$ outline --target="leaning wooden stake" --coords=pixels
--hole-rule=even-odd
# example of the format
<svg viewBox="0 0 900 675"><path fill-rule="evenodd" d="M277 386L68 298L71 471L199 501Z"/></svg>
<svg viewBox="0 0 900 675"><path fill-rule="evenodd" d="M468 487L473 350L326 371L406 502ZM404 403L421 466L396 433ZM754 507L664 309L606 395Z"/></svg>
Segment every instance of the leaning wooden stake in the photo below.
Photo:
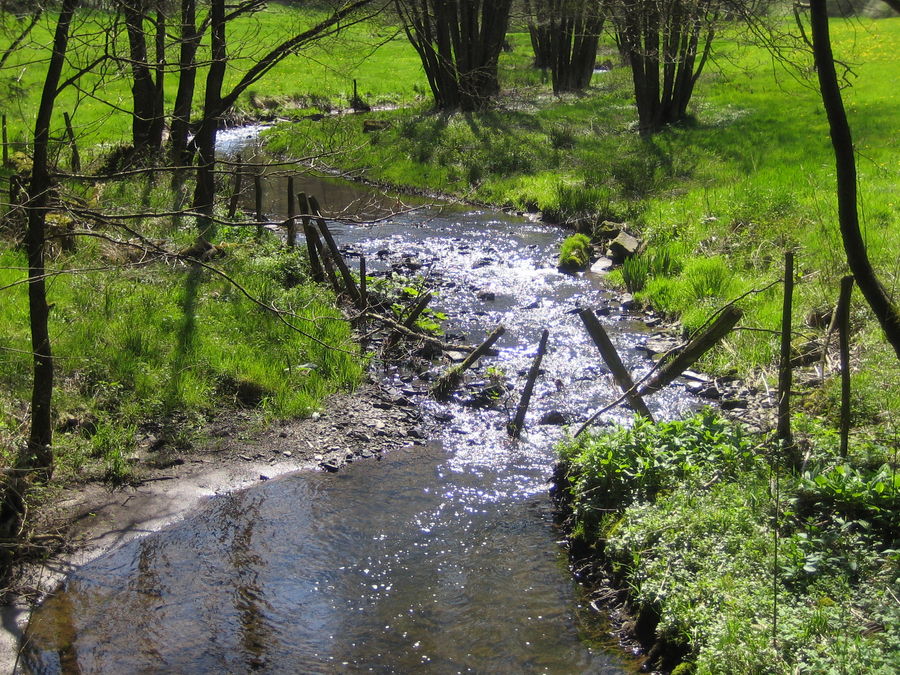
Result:
<svg viewBox="0 0 900 675"><path fill-rule="evenodd" d="M227 220L234 220L238 205L242 188L242 178L243 174L242 167L242 155L238 154L235 159L234 180L234 184L232 194L229 203Z"/></svg>
<svg viewBox="0 0 900 675"><path fill-rule="evenodd" d="M331 261L331 257L329 253L325 251L322 242L316 237L314 244L317 250L317 257L320 261L327 277L331 284L336 295L340 295L343 290L338 279Z"/></svg>
<svg viewBox="0 0 900 675"><path fill-rule="evenodd" d="M794 467L798 464L793 445L790 415L790 398L792 382L792 371L790 363L790 353L792 324L791 320L792 306L794 263L793 253L789 251L785 254L784 273L784 291L779 370L777 436L785 457L789 458Z"/></svg>
<svg viewBox="0 0 900 675"><path fill-rule="evenodd" d="M579 315L592 339L600 351L603 358L610 369L616 382L626 395L626 399L631 407L640 415L652 421L652 415L640 395L636 390L633 380L621 360L616 350L592 309L588 308L581 311Z"/></svg>
<svg viewBox="0 0 900 675"><path fill-rule="evenodd" d="M404 321L402 325L408 328L412 329L416 321L430 302L432 298L431 293L426 292L420 296L418 301Z"/></svg>
<svg viewBox="0 0 900 675"><path fill-rule="evenodd" d="M462 363L449 369L435 383L431 390L434 397L439 400L445 400L457 388L465 371L477 362L479 358L487 353L495 342L504 334L505 328L501 325L494 329L482 344L470 353Z"/></svg>
<svg viewBox="0 0 900 675"><path fill-rule="evenodd" d="M294 176L291 175L287 177L287 213L288 211L286 242L288 248L294 248L295 244L296 230L296 199L294 191Z"/></svg>
<svg viewBox="0 0 900 675"><path fill-rule="evenodd" d="M544 329L541 335L537 351L527 376L526 381L519 403L514 420L507 427L508 433L514 438L518 438L524 426L525 418L533 391L534 385L537 377L540 371L540 366L545 352L549 334L548 330Z"/></svg>
<svg viewBox="0 0 900 675"><path fill-rule="evenodd" d="M312 279L317 282L323 282L325 279L323 268L319 258L319 238L316 229L311 225L309 213L310 213L310 207L306 193L300 192L297 197L301 213L301 220L307 246L307 250L309 259Z"/></svg>
<svg viewBox="0 0 900 675"><path fill-rule="evenodd" d="M71 120L69 113L64 111L63 114L67 139L70 145L71 151L71 169L73 173L80 173L81 169L81 162L76 140Z"/></svg>
<svg viewBox="0 0 900 675"><path fill-rule="evenodd" d="M855 277L851 275L842 278L841 282L839 299L835 313L839 332L839 343L841 378L840 442L840 453L843 458L847 457L849 446L849 432L851 411L850 406L851 385L850 380L849 349L849 307Z"/></svg>
<svg viewBox="0 0 900 675"><path fill-rule="evenodd" d="M668 363L663 366L649 381L639 388L640 396L646 396L657 392L672 382L729 333L741 318L743 314L740 309L732 305L723 310L711 325L684 347L682 351Z"/></svg>
<svg viewBox="0 0 900 675"><path fill-rule="evenodd" d="M321 234L332 254L332 260L339 270L344 281L344 284L352 300L357 303L359 302L359 292L355 282L325 221L321 216L321 212L317 200L313 195L307 197L310 208L310 214L316 217L316 223Z"/></svg>

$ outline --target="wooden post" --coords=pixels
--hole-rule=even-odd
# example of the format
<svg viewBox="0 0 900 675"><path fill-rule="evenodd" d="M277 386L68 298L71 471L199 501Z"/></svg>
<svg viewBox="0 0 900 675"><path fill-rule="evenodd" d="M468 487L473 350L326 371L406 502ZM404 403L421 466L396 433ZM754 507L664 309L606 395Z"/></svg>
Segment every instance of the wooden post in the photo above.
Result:
<svg viewBox="0 0 900 675"><path fill-rule="evenodd" d="M2 126L2 157L3 167L9 166L8 130L7 123L7 115L3 113L1 122Z"/></svg>
<svg viewBox="0 0 900 675"><path fill-rule="evenodd" d="M664 366L645 384L639 390L639 395L646 396L657 392L673 381L730 332L744 314L740 309L732 305L726 308L722 312L710 326L688 344L677 356Z"/></svg>
<svg viewBox="0 0 900 675"><path fill-rule="evenodd" d="M296 228L296 199L294 191L294 176L290 174L287 178L287 212L288 216L287 223L287 241L286 243L288 248L294 248L295 244Z"/></svg>
<svg viewBox="0 0 900 675"><path fill-rule="evenodd" d="M348 293L353 301L359 303L359 292L350 272L330 231L325 220L321 216L321 212L317 201L315 197L311 195L307 197L311 209L310 214L316 217L316 223L321 234L332 254L332 260L340 272Z"/></svg>
<svg viewBox="0 0 900 675"><path fill-rule="evenodd" d="M63 114L66 130L66 134L71 148L71 169L73 173L80 173L81 169L81 161L74 132L69 113L64 111Z"/></svg>
<svg viewBox="0 0 900 675"><path fill-rule="evenodd" d="M321 262L327 277L331 284L337 297L342 293L342 289L332 264L329 252L325 250L320 240L317 237L314 244L317 250L317 257Z"/></svg>
<svg viewBox="0 0 900 675"><path fill-rule="evenodd" d="M526 381L517 409L514 421L508 425L507 429L509 434L514 438L518 438L524 427L525 418L532 394L535 382L540 370L540 366L545 352L549 334L548 330L544 329L541 335L537 351L527 376Z"/></svg>
<svg viewBox="0 0 900 675"><path fill-rule="evenodd" d="M633 380L621 360L616 350L592 309L588 308L579 312L580 317L607 365L610 369L616 382L626 395L627 402L638 414L652 421L652 415L640 395L635 388Z"/></svg>
<svg viewBox="0 0 900 675"><path fill-rule="evenodd" d="M790 354L792 323L791 319L792 309L792 300L794 281L794 257L792 252L788 250L785 254L784 273L784 292L781 335L779 374L777 436L786 458L790 457L792 465L797 466L797 459L794 454L790 415L790 400L792 381L792 372L790 362Z"/></svg>
<svg viewBox="0 0 900 675"><path fill-rule="evenodd" d="M849 354L849 309L854 280L852 274L842 278L841 282L839 299L835 313L839 332L839 341L841 380L840 440L840 453L842 458L847 458L849 445L849 432L851 412L850 399L851 392Z"/></svg>
<svg viewBox="0 0 900 675"><path fill-rule="evenodd" d="M410 313L402 323L404 327L412 329L416 321L421 314L430 302L432 298L432 294L426 292L420 296L418 301Z"/></svg>
<svg viewBox="0 0 900 675"><path fill-rule="evenodd" d="M263 221L263 198L262 175L260 171L254 173L255 210L255 217L257 225L257 237L262 238L264 232Z"/></svg>
<svg viewBox="0 0 900 675"><path fill-rule="evenodd" d="M234 180L233 191L229 203L227 218L229 220L234 220L238 205L242 188L242 154L236 155L236 163L234 171Z"/></svg>
<svg viewBox="0 0 900 675"><path fill-rule="evenodd" d="M366 280L367 273L365 256L361 254L360 259L359 273L360 275L360 310L364 313L368 308L367 285L367 278Z"/></svg>
<svg viewBox="0 0 900 675"><path fill-rule="evenodd" d="M310 268L312 279L317 282L323 282L325 278L322 265L319 258L320 244L318 234L314 227L310 224L310 205L306 194L301 192L297 196L301 214L301 221L307 246L307 250L310 263Z"/></svg>
<svg viewBox="0 0 900 675"><path fill-rule="evenodd" d="M469 354L462 363L449 369L435 383L431 390L433 395L439 400L444 400L453 392L460 383L463 373L471 367L480 358L489 351L492 346L505 332L505 328L501 325L494 329L484 342Z"/></svg>

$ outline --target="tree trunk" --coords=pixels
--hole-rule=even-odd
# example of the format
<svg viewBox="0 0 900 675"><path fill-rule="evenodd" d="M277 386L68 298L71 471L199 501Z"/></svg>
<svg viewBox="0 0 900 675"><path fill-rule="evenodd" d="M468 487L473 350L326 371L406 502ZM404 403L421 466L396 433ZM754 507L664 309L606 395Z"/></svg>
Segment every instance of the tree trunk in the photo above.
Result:
<svg viewBox="0 0 900 675"><path fill-rule="evenodd" d="M173 111L170 134L170 160L173 165L188 165L192 159L188 150L188 141L191 111L196 79L196 54L201 36L196 27L196 0L182 0L181 4L179 74L179 79Z"/></svg>
<svg viewBox="0 0 900 675"><path fill-rule="evenodd" d="M879 322L889 342L900 360L900 312L877 277L868 257L865 243L860 230L857 206L857 177L854 151L851 132L843 104L832 53L825 0L811 0L810 7L813 49L821 94L829 123L831 139L835 155L839 225L848 264L862 293Z"/></svg>
<svg viewBox="0 0 900 675"><path fill-rule="evenodd" d="M28 274L29 282L28 290L33 360L33 380L31 425L27 447L19 454L14 471L9 475L0 510L0 538L12 538L17 535L24 513L24 502L29 476L36 472L40 477L49 478L53 467L51 408L53 390L54 370L49 329L49 309L46 295L44 254L45 250L45 219L52 186L49 167L49 154L50 126L62 70L68 45L70 25L79 0L64 0L57 21L52 50L35 124L32 172L26 205L28 220L26 240L29 268Z"/></svg>
<svg viewBox="0 0 900 675"><path fill-rule="evenodd" d="M122 4L129 43L129 57L132 73L132 99L133 103L132 122L132 142L136 154L160 148L162 139L162 121L159 116L159 93L150 68L144 24L147 14L146 0L123 0Z"/></svg>

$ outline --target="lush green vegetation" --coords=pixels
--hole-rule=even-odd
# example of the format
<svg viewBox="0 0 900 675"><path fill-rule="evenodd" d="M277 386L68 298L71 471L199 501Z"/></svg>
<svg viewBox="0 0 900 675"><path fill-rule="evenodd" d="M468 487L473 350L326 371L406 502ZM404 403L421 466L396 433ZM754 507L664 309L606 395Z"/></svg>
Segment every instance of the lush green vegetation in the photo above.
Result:
<svg viewBox="0 0 900 675"><path fill-rule="evenodd" d="M289 154L309 153L309 149L353 148L329 161L379 181L543 213L546 219L578 224L587 231L604 220L626 221L648 241L646 258L610 275L611 282L630 286L640 299L677 318L691 331L703 323L713 309L749 291L763 288L781 276L783 251L795 249L800 273L794 322L811 338L816 332L802 326L806 315L834 305L838 280L846 269L837 224L834 190L834 162L825 119L808 55L798 55L796 67L773 65L771 53L736 32L719 39L715 61L701 79L693 104L694 122L644 139L635 132L630 73L622 67L598 74L586 95L553 97L539 72L530 68L531 53L527 34L511 35L512 52L502 56L501 75L506 90L496 106L482 113L444 114L432 112L426 103L364 116L386 122L387 128L365 134L360 116L297 121L272 130L271 147ZM853 65L852 86L844 91L860 157L861 213L870 256L890 289L900 283L896 252L900 234L896 127L898 65L893 56L900 47L900 19L873 20L832 21L836 54ZM709 356L702 366L717 373L733 369L748 377L773 361L775 343L768 332L779 328L781 305L780 286L742 299L746 325L757 330L738 331L728 339L728 349ZM899 411L900 372L858 293L853 312L861 369L888 362L885 376L890 383L877 407ZM617 60L612 44L599 59Z"/></svg>
<svg viewBox="0 0 900 675"><path fill-rule="evenodd" d="M572 536L590 550L605 557L637 611L658 616L657 637L691 648L687 660L700 673L767 672L892 672L900 655L900 607L894 594L900 571L897 535L900 530L900 476L896 471L896 448L874 442L857 447L852 457L840 458L834 438L809 421L809 456L800 475L781 470L776 459L730 424L707 411L686 420L656 424L639 420L631 427L584 435L561 445L563 499L571 509Z"/></svg>

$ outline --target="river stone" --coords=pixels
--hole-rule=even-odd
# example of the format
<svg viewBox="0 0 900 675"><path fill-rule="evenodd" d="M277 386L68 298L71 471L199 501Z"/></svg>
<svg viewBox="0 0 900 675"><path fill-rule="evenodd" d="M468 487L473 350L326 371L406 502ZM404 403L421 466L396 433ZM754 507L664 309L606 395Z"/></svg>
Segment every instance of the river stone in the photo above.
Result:
<svg viewBox="0 0 900 675"><path fill-rule="evenodd" d="M622 231L610 242L609 247L612 259L616 262L621 263L626 259L633 256L637 251L640 245L638 240L626 232Z"/></svg>
<svg viewBox="0 0 900 675"><path fill-rule="evenodd" d="M477 292L476 297L481 300L486 301L494 301L496 298L496 294L494 291L486 290L481 290Z"/></svg>
<svg viewBox="0 0 900 675"><path fill-rule="evenodd" d="M612 222L613 221L603 221L599 227L593 232L593 237L598 240L614 240L623 230L624 224Z"/></svg>
<svg viewBox="0 0 900 675"><path fill-rule="evenodd" d="M540 417L540 425L563 425L568 423L568 418L566 414L557 410L553 410L545 413Z"/></svg>
<svg viewBox="0 0 900 675"><path fill-rule="evenodd" d="M612 268L614 263L609 257L602 256L595 261L590 268L590 272L597 274L605 274Z"/></svg>
<svg viewBox="0 0 900 675"><path fill-rule="evenodd" d="M631 311L637 308L639 304L630 293L624 293L621 298L621 302L620 306L623 311Z"/></svg>

